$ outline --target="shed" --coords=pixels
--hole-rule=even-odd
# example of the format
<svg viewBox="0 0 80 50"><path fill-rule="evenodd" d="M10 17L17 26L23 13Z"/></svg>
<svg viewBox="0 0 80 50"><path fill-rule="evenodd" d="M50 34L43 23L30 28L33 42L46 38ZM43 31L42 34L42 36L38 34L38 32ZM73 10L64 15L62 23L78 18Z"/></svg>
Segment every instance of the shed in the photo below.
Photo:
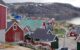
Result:
<svg viewBox="0 0 80 50"><path fill-rule="evenodd" d="M9 23L8 27L9 25L11 26L7 29L5 37L6 42L17 42L25 40L24 39L24 32L20 26L19 27L18 23L14 22L13 23Z"/></svg>

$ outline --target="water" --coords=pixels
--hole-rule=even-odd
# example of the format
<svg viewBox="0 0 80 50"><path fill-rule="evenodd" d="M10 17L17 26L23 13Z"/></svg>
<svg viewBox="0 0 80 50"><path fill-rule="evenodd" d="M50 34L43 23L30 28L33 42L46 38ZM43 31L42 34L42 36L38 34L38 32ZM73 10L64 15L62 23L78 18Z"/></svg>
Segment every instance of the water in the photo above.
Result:
<svg viewBox="0 0 80 50"><path fill-rule="evenodd" d="M66 21L69 23L77 25L80 25L80 17L76 18L74 18L70 20Z"/></svg>

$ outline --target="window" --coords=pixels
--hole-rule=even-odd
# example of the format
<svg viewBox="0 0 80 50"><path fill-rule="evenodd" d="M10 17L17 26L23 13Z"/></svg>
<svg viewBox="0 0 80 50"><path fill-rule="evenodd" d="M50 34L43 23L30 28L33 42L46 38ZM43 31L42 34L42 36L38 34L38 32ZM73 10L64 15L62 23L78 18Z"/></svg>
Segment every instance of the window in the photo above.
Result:
<svg viewBox="0 0 80 50"><path fill-rule="evenodd" d="M15 24L13 27L13 30L16 30L17 28L17 26Z"/></svg>
<svg viewBox="0 0 80 50"><path fill-rule="evenodd" d="M35 41L39 41L41 39L36 38Z"/></svg>

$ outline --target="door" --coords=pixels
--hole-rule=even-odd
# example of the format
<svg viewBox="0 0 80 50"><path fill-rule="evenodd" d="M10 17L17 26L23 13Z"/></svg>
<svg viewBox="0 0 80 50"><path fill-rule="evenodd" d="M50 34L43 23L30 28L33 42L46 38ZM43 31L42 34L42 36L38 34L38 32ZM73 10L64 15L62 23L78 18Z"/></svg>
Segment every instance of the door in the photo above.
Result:
<svg viewBox="0 0 80 50"><path fill-rule="evenodd" d="M16 32L14 35L14 41L17 42L21 40L20 33L21 32Z"/></svg>
<svg viewBox="0 0 80 50"><path fill-rule="evenodd" d="M77 42L77 50L80 50L80 42Z"/></svg>

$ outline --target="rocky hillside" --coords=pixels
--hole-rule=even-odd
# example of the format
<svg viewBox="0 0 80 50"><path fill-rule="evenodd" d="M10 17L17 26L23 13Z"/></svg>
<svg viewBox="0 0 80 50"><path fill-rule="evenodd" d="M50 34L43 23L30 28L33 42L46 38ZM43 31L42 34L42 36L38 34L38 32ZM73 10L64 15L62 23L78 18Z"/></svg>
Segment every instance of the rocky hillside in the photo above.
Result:
<svg viewBox="0 0 80 50"><path fill-rule="evenodd" d="M6 3L2 0L0 0L0 4L1 4L5 5Z"/></svg>
<svg viewBox="0 0 80 50"><path fill-rule="evenodd" d="M9 7L10 12L12 13L13 12L19 14L25 15L29 17L35 16L36 17L47 17L52 18L53 17L57 19L57 20L61 20L70 19L75 17L79 17L80 15L80 8L77 8L69 4L61 3L14 3L12 4L7 4Z"/></svg>

